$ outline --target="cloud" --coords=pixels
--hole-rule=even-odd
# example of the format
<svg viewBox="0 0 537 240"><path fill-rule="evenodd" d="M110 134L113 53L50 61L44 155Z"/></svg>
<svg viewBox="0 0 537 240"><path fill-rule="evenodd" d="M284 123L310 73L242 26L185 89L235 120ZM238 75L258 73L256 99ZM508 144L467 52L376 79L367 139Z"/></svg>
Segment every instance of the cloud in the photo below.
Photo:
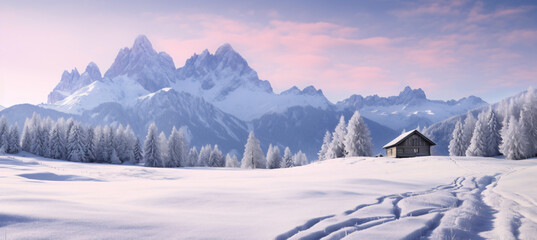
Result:
<svg viewBox="0 0 537 240"><path fill-rule="evenodd" d="M489 13L485 13L484 6L483 2L477 2L474 6L470 11L467 18L467 22L479 22L495 20L495 19L505 17L516 15L527 12L533 9L533 6L523 6L512 8L503 8L497 9Z"/></svg>

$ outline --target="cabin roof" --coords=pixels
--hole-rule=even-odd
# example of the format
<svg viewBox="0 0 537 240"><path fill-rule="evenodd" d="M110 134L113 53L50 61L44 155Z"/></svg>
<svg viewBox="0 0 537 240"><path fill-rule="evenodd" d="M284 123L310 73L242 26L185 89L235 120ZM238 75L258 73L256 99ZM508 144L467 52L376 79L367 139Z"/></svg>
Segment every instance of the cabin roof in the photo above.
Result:
<svg viewBox="0 0 537 240"><path fill-rule="evenodd" d="M393 140L391 141L387 144L383 146L384 149L392 147L401 143L409 137L414 134L417 134L427 142L431 145L436 145L434 142L422 134L416 129L414 129L414 130L403 133Z"/></svg>

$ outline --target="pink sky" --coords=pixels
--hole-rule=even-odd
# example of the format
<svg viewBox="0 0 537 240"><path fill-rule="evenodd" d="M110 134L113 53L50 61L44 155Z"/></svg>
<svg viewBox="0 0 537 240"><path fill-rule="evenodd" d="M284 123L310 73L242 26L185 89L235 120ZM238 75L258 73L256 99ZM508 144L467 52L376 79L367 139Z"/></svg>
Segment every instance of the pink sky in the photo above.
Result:
<svg viewBox="0 0 537 240"><path fill-rule="evenodd" d="M268 7L260 3L224 6L209 2L212 7L165 2L124 4L95 1L83 1L77 5L55 0L49 4L22 1L22 3L0 3L0 105L7 106L20 103L40 104L59 81L63 71L75 68L82 72L90 61L96 62L103 74L112 63L119 49L131 45L137 35L146 34L157 51L164 51L171 55L177 67L181 67L188 57L205 49L214 52L218 46L228 42L245 58L261 79L269 80L277 93L296 85L301 88L311 84L322 90L333 103L354 94L378 94L382 96L395 95L406 85L416 88L423 88L431 99L456 99L470 95L477 95L490 102L495 102L537 83L535 67L537 63L537 33L535 4L521 2L516 5L487 4L477 1L446 1L417 3L399 2L388 7L371 3L348 3L348 7L336 4L304 5L295 6L288 3L275 4Z"/></svg>

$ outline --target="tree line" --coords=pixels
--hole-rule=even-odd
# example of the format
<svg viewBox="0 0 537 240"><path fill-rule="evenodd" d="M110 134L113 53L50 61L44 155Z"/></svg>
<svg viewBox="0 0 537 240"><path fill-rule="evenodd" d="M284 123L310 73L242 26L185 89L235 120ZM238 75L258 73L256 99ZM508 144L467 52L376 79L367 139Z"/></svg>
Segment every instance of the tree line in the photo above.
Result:
<svg viewBox="0 0 537 240"><path fill-rule="evenodd" d="M482 156L487 157L496 156L502 154L508 159L517 160L529 158L537 156L537 91L530 87L527 92L516 97L501 101L496 109L491 108L478 114L477 120L469 111L464 121L460 120L456 123L449 146L449 153L453 156Z"/></svg>
<svg viewBox="0 0 537 240"><path fill-rule="evenodd" d="M206 144L198 151L195 146L190 148L187 140L182 130L177 130L174 126L168 138L163 132L158 133L158 129L154 123L149 125L147 135L142 146L129 125L125 127L120 124L117 128L110 126L85 126L72 118L66 119L60 118L54 122L50 117L43 118L38 114L34 113L30 119L26 118L21 138L16 124L11 126L3 115L0 119L0 153L17 153L22 150L39 156L76 162L87 162L121 164L138 164L142 162L148 167L207 167L278 168L292 167L308 164L308 160L305 154L300 151L292 156L290 149L286 147L282 156L278 146L270 146L265 157L260 147L260 144L252 131L249 135L242 160L238 162L237 156L227 153L225 157L217 145Z"/></svg>

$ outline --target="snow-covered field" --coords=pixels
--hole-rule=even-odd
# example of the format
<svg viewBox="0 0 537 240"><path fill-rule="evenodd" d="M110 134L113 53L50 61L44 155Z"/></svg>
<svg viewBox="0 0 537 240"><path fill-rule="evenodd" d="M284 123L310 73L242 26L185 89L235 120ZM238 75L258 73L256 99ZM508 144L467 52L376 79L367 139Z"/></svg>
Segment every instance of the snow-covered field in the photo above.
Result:
<svg viewBox="0 0 537 240"><path fill-rule="evenodd" d="M513 161L496 158L446 157L427 157L404 159L382 158L359 158L335 159L296 168L269 170L254 170L209 168L163 169L132 166L76 163L39 158L26 153L0 156L0 238L11 239L272 239L418 239L423 236L435 239L533 239L537 234L537 159Z"/></svg>

